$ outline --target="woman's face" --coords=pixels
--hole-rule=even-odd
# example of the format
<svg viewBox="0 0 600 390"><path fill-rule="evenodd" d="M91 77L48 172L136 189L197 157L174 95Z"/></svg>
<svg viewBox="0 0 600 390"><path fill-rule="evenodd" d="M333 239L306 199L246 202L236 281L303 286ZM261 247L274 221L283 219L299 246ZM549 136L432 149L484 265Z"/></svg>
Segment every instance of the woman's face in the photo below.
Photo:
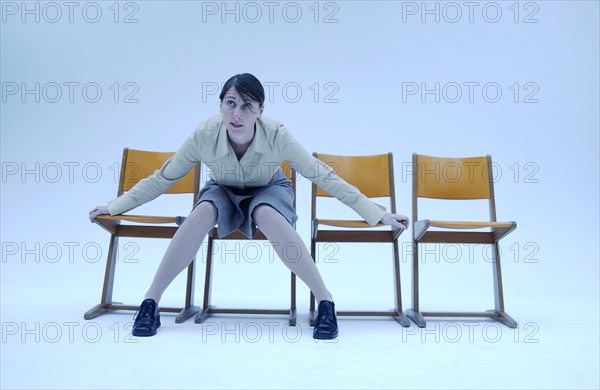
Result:
<svg viewBox="0 0 600 390"><path fill-rule="evenodd" d="M256 100L243 100L242 96L232 86L225 94L220 106L220 111L223 115L223 121L230 134L241 134L254 131L255 120L261 116L263 109Z"/></svg>

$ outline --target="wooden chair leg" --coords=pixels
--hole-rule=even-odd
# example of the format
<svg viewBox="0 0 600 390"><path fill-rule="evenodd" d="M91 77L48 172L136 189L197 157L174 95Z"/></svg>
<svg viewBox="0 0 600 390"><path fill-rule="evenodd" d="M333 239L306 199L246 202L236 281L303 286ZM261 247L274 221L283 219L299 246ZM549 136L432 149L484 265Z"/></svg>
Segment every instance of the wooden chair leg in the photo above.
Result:
<svg viewBox="0 0 600 390"><path fill-rule="evenodd" d="M491 318L511 328L516 328L518 327L518 323L511 317L506 313L505 312L501 312L499 313L497 312L495 313L499 315Z"/></svg>
<svg viewBox="0 0 600 390"><path fill-rule="evenodd" d="M494 285L495 309L498 312L504 312L504 305L503 294L500 257L498 243L492 244L492 250Z"/></svg>
<svg viewBox="0 0 600 390"><path fill-rule="evenodd" d="M200 308L193 305L194 292L195 284L195 260L194 258L188 267L187 274L186 289L185 306L178 315L175 320L176 323L181 323L185 321L199 312Z"/></svg>
<svg viewBox="0 0 600 390"><path fill-rule="evenodd" d="M291 273L291 293L290 312L289 325L292 326L296 326L297 319L296 300L296 276L292 271Z"/></svg>
<svg viewBox="0 0 600 390"><path fill-rule="evenodd" d="M414 242L413 255L413 308L408 310L406 315L420 327L426 327L426 322L424 318L424 314L430 316L453 317L485 317L499 322L511 328L516 328L519 324L504 311L504 306L499 249L497 242L492 244L494 287L495 309L480 313L456 312L420 312L418 296L419 291L418 284L418 245Z"/></svg>
<svg viewBox="0 0 600 390"><path fill-rule="evenodd" d="M423 316L419 310L419 275L418 266L419 262L418 249L418 244L414 239L413 241L412 266L412 309L407 310L406 314L418 327L423 328L426 326L426 322Z"/></svg>
<svg viewBox="0 0 600 390"><path fill-rule="evenodd" d="M316 317L315 306L315 297L311 290L310 295L310 307L309 320L309 324L312 328L315 324ZM313 239L311 239L311 256L314 262L316 263L316 241Z"/></svg>
<svg viewBox="0 0 600 390"><path fill-rule="evenodd" d="M118 236L111 234L108 253L102 294L101 297L101 302L90 309L84 314L84 319L89 320L106 313L108 311L107 306L112 304L112 295L113 291L115 270L118 246Z"/></svg>
<svg viewBox="0 0 600 390"><path fill-rule="evenodd" d="M395 295L394 293L395 304L394 309L397 314L393 318L398 322L404 327L410 327L410 320L405 314L402 309L401 290L400 270L399 255L398 241L394 239L393 243L394 261L394 283Z"/></svg>
<svg viewBox="0 0 600 390"><path fill-rule="evenodd" d="M211 315L210 310L213 308L210 303L211 298L212 276L212 265L213 239L209 232L207 250L205 280L204 292L202 309L195 318L195 323L202 323Z"/></svg>
<svg viewBox="0 0 600 390"><path fill-rule="evenodd" d="M499 316L492 318L511 328L516 328L519 324L505 312L504 303L503 290L501 270L501 266L499 245L497 242L492 244L493 264L494 283L495 311Z"/></svg>

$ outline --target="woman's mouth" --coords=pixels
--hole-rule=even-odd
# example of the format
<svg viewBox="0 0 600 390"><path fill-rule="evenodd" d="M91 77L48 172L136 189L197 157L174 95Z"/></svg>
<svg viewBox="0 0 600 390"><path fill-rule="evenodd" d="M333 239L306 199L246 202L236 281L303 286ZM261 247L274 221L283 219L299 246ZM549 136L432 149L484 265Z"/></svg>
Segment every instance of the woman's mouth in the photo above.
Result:
<svg viewBox="0 0 600 390"><path fill-rule="evenodd" d="M232 122L232 123L229 124L234 128L238 129L244 126L241 124L236 124Z"/></svg>

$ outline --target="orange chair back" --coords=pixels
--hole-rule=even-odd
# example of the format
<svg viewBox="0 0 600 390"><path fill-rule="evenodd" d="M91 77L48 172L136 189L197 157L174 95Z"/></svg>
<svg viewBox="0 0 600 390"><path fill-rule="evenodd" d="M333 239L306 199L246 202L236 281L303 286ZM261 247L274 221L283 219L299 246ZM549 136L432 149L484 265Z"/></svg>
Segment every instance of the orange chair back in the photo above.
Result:
<svg viewBox="0 0 600 390"><path fill-rule="evenodd" d="M342 156L317 153L312 153L315 157L324 162L333 168L337 175L350 184L358 188L366 197L387 197L392 196L392 189L390 181L390 154L383 154L367 156ZM317 186L316 196L331 197L333 196Z"/></svg>
<svg viewBox="0 0 600 390"><path fill-rule="evenodd" d="M174 155L174 152L158 152L137 150L125 148L123 158L119 190L120 193L130 190L136 184L141 180L151 175L165 163L170 157ZM198 187L199 169L199 164L164 193L168 194L196 193Z"/></svg>
<svg viewBox="0 0 600 390"><path fill-rule="evenodd" d="M294 183L295 181L295 172L292 168L287 161L283 161L280 166L284 174Z"/></svg>
<svg viewBox="0 0 600 390"><path fill-rule="evenodd" d="M417 190L416 197L443 199L488 199L492 198L491 186L493 182L491 165L489 156L462 158L444 158L413 154L413 161L415 168L413 180Z"/></svg>
<svg viewBox="0 0 600 390"><path fill-rule="evenodd" d="M293 203L293 207L296 208L296 172L287 161L283 161L280 165L281 168L283 172L288 178L291 181L294 195Z"/></svg>

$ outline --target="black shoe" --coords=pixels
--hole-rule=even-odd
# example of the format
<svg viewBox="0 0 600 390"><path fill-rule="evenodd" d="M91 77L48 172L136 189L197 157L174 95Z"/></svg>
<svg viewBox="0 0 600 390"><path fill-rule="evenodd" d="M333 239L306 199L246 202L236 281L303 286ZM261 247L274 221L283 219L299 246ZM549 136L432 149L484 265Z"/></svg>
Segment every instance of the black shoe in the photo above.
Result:
<svg viewBox="0 0 600 390"><path fill-rule="evenodd" d="M145 299L136 313L137 315L133 326L132 335L141 337L154 336L157 332L157 328L161 326L158 304L152 299Z"/></svg>
<svg viewBox="0 0 600 390"><path fill-rule="evenodd" d="M313 337L315 339L320 339L324 340L335 339L338 335L338 329L335 311L335 307L333 301L321 300L318 306L318 311L314 326Z"/></svg>

